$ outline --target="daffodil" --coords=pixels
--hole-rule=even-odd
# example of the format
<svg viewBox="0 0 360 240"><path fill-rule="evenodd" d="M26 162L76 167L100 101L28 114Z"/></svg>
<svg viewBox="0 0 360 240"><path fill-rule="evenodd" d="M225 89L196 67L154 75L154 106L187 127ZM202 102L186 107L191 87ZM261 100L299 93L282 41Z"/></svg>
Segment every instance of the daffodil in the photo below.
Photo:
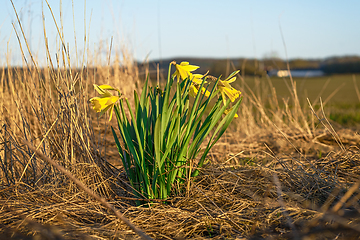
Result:
<svg viewBox="0 0 360 240"><path fill-rule="evenodd" d="M100 112L100 116L102 115L109 110L110 112L110 116L109 120L110 122L112 118L112 114L115 103L120 99L120 96L115 96L111 94L108 90L115 90L119 92L120 94L119 90L108 85L101 85L99 86L95 84L94 85L95 90L101 95L99 97L95 97L90 99L89 101L91 102L93 108L96 112Z"/></svg>
<svg viewBox="0 0 360 240"><path fill-rule="evenodd" d="M192 84L191 83L189 92L190 96L191 96L195 98L198 93L200 86L198 85ZM209 97L210 95L210 93L207 89L206 91L206 87L205 89L203 86L201 90L203 95L204 93L206 97Z"/></svg>
<svg viewBox="0 0 360 240"><path fill-rule="evenodd" d="M190 72L189 77L190 81L191 79L191 84L189 90L189 95L195 98L200 88L200 86L204 80L203 79L204 77L207 73L205 75L199 74L191 74ZM207 88L202 87L202 94L205 94L206 97L208 97L210 96L210 92L205 89ZM206 81L205 82L206 84Z"/></svg>
<svg viewBox="0 0 360 240"><path fill-rule="evenodd" d="M233 77L229 79L229 77L225 80L219 80L218 87L218 89L220 92L221 93L224 104L225 106L226 104L226 100L225 95L233 102L240 96L241 92L233 88L230 84L236 80L236 77Z"/></svg>
<svg viewBox="0 0 360 240"><path fill-rule="evenodd" d="M190 77L191 77L191 72L194 71L199 68L199 66L191 65L190 66L189 62L181 62L180 64L176 64L176 62L173 62L174 66L175 64L176 69L175 73L171 76L174 77L172 78L177 77L177 78L179 82L179 79L184 80Z"/></svg>

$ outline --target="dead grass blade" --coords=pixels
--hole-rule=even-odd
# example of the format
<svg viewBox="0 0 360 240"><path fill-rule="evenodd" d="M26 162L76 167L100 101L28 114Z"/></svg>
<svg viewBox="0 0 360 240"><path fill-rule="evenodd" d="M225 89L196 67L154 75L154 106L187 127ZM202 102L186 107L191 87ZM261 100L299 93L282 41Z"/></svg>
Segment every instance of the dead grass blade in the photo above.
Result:
<svg viewBox="0 0 360 240"><path fill-rule="evenodd" d="M342 150L344 153L346 150L342 142L335 130L326 117L321 99L320 98L321 109L323 117L324 118L320 118L316 113L310 102L311 101L307 98L310 108L312 112L318 120L330 133L333 137L336 142Z"/></svg>

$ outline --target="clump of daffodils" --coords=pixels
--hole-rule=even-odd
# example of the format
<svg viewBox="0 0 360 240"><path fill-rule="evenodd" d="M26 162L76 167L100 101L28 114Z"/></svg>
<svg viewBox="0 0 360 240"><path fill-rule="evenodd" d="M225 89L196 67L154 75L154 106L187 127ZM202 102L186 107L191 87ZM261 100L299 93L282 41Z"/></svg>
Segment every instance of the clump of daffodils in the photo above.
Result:
<svg viewBox="0 0 360 240"><path fill-rule="evenodd" d="M148 88L148 79L145 83L140 97L135 90L135 113L131 108L127 98L123 97L120 90L108 85L94 85L95 89L100 95L90 99L91 107L102 115L109 111L109 122L114 112L116 116L118 131L111 127L115 142L127 176L133 189L133 195L138 198L137 205L142 204L144 199L167 199L172 196L186 191L185 186L189 186L191 179L197 176L203 165L210 150L226 130L233 119L237 117L236 113L239 108L241 101L240 92L230 85L236 80L236 75L239 71L234 72L224 80L210 76L206 73L205 75L192 73L200 67L184 62L178 63L172 62L169 67L169 72L166 84L163 90L158 88ZM175 66L175 72L171 74L171 66ZM125 106L127 106L130 116L126 114ZM206 80L210 79L216 83L211 84ZM190 105L189 96L194 98ZM200 146L206 147L200 152ZM118 94L114 96L110 91ZM216 104L212 100L217 98ZM204 140L208 142L203 145ZM175 91L171 90L175 87Z"/></svg>

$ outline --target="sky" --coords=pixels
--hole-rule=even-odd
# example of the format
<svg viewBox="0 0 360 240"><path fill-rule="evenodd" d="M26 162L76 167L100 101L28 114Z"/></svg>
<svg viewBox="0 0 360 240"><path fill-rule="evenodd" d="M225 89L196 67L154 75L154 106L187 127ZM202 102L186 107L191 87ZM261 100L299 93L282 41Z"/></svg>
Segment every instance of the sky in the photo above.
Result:
<svg viewBox="0 0 360 240"><path fill-rule="evenodd" d="M64 41L70 50L70 56L77 64L81 64L82 53L87 53L87 57L94 56L96 52L105 63L110 54L123 53L138 61L165 59L180 57L235 58L241 57L262 59L270 57L315 59L335 56L360 55L360 0L304 0L300 1L280 0L265 1L257 0L223 0L219 1L205 0L184 0L180 1L168 0L61 0L48 0L56 21L63 34ZM46 62L43 17L43 13L49 49L52 58L56 57L60 44L59 34L50 11L45 0L13 0L17 12L30 49L39 62ZM13 7L10 0L0 0L0 64L10 64L14 65L23 63L20 45L28 58L26 47ZM19 43L14 28L20 36L21 45Z"/></svg>

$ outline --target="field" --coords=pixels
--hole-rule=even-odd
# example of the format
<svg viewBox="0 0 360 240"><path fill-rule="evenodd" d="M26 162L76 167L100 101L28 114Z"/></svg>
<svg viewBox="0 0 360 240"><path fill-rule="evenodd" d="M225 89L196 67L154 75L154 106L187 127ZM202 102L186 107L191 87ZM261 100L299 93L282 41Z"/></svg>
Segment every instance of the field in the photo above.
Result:
<svg viewBox="0 0 360 240"><path fill-rule="evenodd" d="M312 104L319 106L320 97L324 108L325 112L330 119L344 126L354 128L360 121L360 113L359 115L360 101L359 87L360 85L360 75L350 74L343 74L339 75L332 75L320 77L302 78L295 78L297 92L300 103L304 106L308 105L308 98ZM276 95L281 106L284 99L291 98L291 91L289 91L290 81L288 77L286 79L274 77L269 81L268 79L245 76L244 81L253 91L259 93L261 91L269 92L272 86L276 89Z"/></svg>
<svg viewBox="0 0 360 240"><path fill-rule="evenodd" d="M48 62L48 66L40 68L31 54L22 68L2 66L0 73L0 239L209 239L357 239L360 233L359 178L360 157L358 127L359 119L360 97L358 90L360 75L342 75L303 79L257 78L238 75L234 84L242 93L243 100L237 113L239 117L235 119L218 142L206 156L206 162L198 176L186 179L185 186L166 199L143 199L140 206L132 191L109 127L118 125L114 117L109 123L107 114L100 118L92 109L88 100L96 95L92 84L108 84L116 87L129 99L130 103L134 103L133 90L140 92L144 83L143 74L125 50L117 54L111 66L100 65L101 59L87 59L87 66L72 67L69 52L64 43L59 50L59 63ZM151 79L154 85L157 79ZM189 159L194 162L200 159Z"/></svg>
<svg viewBox="0 0 360 240"><path fill-rule="evenodd" d="M320 77L302 78L293 78L296 82L298 95L301 100L309 98L312 103L320 97L322 97L323 101L326 101L330 103L330 105L342 104L355 105L360 102L359 96L356 92L356 86L359 88L360 84L360 75L348 75L345 74L341 75L332 75ZM275 88L279 99L284 98L290 97L289 90L286 84L290 85L289 77L285 79L276 77L271 77L271 83ZM252 88L256 87L255 79L251 77L245 77L245 82ZM259 81L267 81L266 79L260 78ZM354 80L356 84L354 84Z"/></svg>

